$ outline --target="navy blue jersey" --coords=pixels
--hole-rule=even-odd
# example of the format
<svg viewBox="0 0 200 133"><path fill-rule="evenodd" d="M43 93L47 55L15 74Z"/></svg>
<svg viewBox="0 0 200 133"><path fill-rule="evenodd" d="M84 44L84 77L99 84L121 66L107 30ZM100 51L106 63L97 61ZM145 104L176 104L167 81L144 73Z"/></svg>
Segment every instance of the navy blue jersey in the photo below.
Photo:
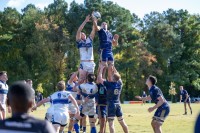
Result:
<svg viewBox="0 0 200 133"><path fill-rule="evenodd" d="M182 95L182 100L185 100L186 99L186 95L188 95L188 92L187 91L183 89L180 93L181 97Z"/></svg>
<svg viewBox="0 0 200 133"><path fill-rule="evenodd" d="M113 36L110 32L103 29L99 30L98 32L100 44L100 48L103 49L111 51L112 49L112 44Z"/></svg>
<svg viewBox="0 0 200 133"><path fill-rule="evenodd" d="M98 90L97 101L99 105L106 105L107 99L106 100L107 95L106 97L107 90L105 86L101 84L97 84Z"/></svg>
<svg viewBox="0 0 200 133"><path fill-rule="evenodd" d="M158 87L154 85L154 86L151 87L149 91L150 95L151 98L154 103L157 104L159 100L157 99L161 96L164 98L162 91L161 91L159 87L158 89ZM164 103L159 107L164 107L168 105L168 103L166 102Z"/></svg>
<svg viewBox="0 0 200 133"><path fill-rule="evenodd" d="M107 97L107 102L121 103L120 102L120 97L122 89L122 82L120 81L114 82L104 81L103 83L105 87L106 85L107 91L107 95L106 93Z"/></svg>
<svg viewBox="0 0 200 133"><path fill-rule="evenodd" d="M55 129L53 127L48 121L36 119L27 115L28 114L20 114L22 115L17 115L10 118L6 119L2 121L0 121L0 133L16 133L14 132L21 133L55 133Z"/></svg>

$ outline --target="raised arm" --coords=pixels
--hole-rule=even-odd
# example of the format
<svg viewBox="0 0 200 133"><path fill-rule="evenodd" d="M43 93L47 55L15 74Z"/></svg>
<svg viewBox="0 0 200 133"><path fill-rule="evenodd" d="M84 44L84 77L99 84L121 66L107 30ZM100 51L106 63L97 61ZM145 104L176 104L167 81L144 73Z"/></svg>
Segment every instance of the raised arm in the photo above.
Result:
<svg viewBox="0 0 200 133"><path fill-rule="evenodd" d="M82 23L78 29L76 36L76 41L79 41L81 38L81 32L83 29L86 23L89 22L91 17L90 16L89 14L85 19L83 23Z"/></svg>
<svg viewBox="0 0 200 133"><path fill-rule="evenodd" d="M94 24L93 25L92 30L90 34L90 38L93 40L96 32Z"/></svg>
<svg viewBox="0 0 200 133"><path fill-rule="evenodd" d="M95 30L95 31L99 31L101 29L99 25L98 27L97 21L98 23L98 19L95 17L94 16L92 12L93 25Z"/></svg>
<svg viewBox="0 0 200 133"><path fill-rule="evenodd" d="M104 79L103 79L102 75L104 67L103 65L98 66L101 67L99 69L98 78L98 82L102 84L104 84L102 83L106 80Z"/></svg>
<svg viewBox="0 0 200 133"><path fill-rule="evenodd" d="M73 79L78 75L78 71L77 71L73 73L70 78L68 82L69 82L69 84L73 83Z"/></svg>

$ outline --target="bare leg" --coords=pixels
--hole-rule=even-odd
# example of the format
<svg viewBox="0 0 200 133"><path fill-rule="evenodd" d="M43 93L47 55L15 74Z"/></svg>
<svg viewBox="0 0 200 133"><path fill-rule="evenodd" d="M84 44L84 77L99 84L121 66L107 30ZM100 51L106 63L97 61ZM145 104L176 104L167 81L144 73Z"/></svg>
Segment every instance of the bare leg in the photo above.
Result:
<svg viewBox="0 0 200 133"><path fill-rule="evenodd" d="M113 61L109 61L108 64L108 81L112 81L113 69L113 65L114 67Z"/></svg>
<svg viewBox="0 0 200 133"><path fill-rule="evenodd" d="M60 127L60 125L58 124L53 124L54 127L56 131L56 133L59 133Z"/></svg>
<svg viewBox="0 0 200 133"><path fill-rule="evenodd" d="M83 83L85 81L87 74L87 72L81 69L79 69L79 78L78 83L79 85Z"/></svg>
<svg viewBox="0 0 200 133"><path fill-rule="evenodd" d="M128 133L128 127L125 122L123 118L122 117L118 117L118 121L122 127L124 132L124 133Z"/></svg>
<svg viewBox="0 0 200 133"><path fill-rule="evenodd" d="M115 133L114 124L114 118L108 118L109 127L110 133Z"/></svg>
<svg viewBox="0 0 200 133"><path fill-rule="evenodd" d="M154 133L156 132L155 129L155 123L154 125L155 121L154 123L155 120L152 120L151 125L153 129Z"/></svg>
<svg viewBox="0 0 200 133"><path fill-rule="evenodd" d="M73 123L74 125L73 120L74 114L70 114L70 120L69 124L68 131L72 131L73 127Z"/></svg>
<svg viewBox="0 0 200 133"><path fill-rule="evenodd" d="M192 109L189 101L188 104L188 105L190 109L191 115L192 113Z"/></svg>
<svg viewBox="0 0 200 133"><path fill-rule="evenodd" d="M162 129L161 128L162 124L159 122L158 121L154 122L155 126L154 124L155 128L155 133L162 133Z"/></svg>
<svg viewBox="0 0 200 133"><path fill-rule="evenodd" d="M187 114L187 112L186 103L184 101L184 106L185 114Z"/></svg>

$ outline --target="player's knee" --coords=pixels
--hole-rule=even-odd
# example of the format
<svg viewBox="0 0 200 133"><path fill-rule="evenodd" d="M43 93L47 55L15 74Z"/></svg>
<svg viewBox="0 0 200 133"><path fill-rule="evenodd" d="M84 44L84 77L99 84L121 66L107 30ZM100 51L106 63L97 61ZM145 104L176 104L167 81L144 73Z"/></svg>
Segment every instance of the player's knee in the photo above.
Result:
<svg viewBox="0 0 200 133"><path fill-rule="evenodd" d="M114 62L113 61L109 61L108 63L108 67L110 67L114 66Z"/></svg>

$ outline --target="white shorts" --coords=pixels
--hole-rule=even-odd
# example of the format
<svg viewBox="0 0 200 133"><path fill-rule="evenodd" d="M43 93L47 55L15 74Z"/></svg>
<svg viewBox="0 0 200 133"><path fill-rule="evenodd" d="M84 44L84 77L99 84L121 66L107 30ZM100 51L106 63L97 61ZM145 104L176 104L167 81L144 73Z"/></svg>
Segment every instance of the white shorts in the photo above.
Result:
<svg viewBox="0 0 200 133"><path fill-rule="evenodd" d="M95 64L92 60L92 62L81 62L80 67L81 69L89 73L94 73L95 68Z"/></svg>
<svg viewBox="0 0 200 133"><path fill-rule="evenodd" d="M52 124L58 124L63 127L67 125L68 124L69 116L68 112L55 111L53 115L52 116Z"/></svg>
<svg viewBox="0 0 200 133"><path fill-rule="evenodd" d="M45 116L45 120L50 121L48 122L52 122L52 120L53 116L52 118L53 114L51 113L46 113Z"/></svg>
<svg viewBox="0 0 200 133"><path fill-rule="evenodd" d="M76 114L77 111L73 103L70 103L68 107L69 113L70 114Z"/></svg>
<svg viewBox="0 0 200 133"><path fill-rule="evenodd" d="M86 103L82 105L82 114L89 116L94 116L96 113L96 107L94 103Z"/></svg>

